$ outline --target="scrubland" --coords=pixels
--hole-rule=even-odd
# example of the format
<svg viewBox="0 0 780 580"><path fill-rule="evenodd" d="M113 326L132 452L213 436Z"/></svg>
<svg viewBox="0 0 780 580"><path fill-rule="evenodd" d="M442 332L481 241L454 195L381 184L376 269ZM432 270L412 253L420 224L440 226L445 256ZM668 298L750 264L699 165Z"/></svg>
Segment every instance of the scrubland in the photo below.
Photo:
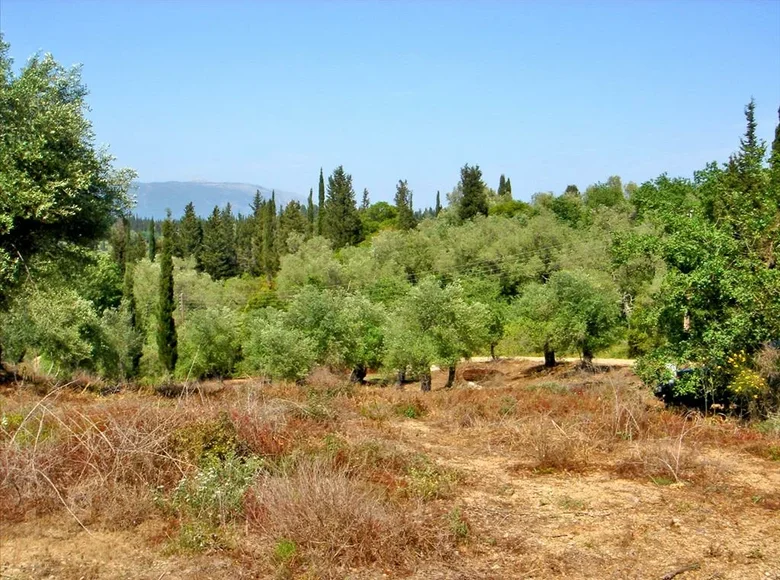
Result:
<svg viewBox="0 0 780 580"><path fill-rule="evenodd" d="M434 372L432 393L420 393L417 386L350 385L345 378L320 369L303 386L250 379L201 383L163 393L80 382L69 384L21 381L5 384L0 392L0 511L2 518L0 557L3 578L516 578L756 578L780 578L780 417L750 424L718 414L708 415L664 408L627 368L601 368L592 373L567 362L550 371L523 360L462 364L454 389L443 389L446 373Z"/></svg>

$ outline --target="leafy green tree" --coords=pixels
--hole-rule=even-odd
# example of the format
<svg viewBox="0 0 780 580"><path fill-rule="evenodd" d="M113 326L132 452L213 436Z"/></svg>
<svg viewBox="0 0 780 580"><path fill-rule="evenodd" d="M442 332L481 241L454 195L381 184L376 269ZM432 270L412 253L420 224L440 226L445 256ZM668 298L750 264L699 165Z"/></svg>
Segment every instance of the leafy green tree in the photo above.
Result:
<svg viewBox="0 0 780 580"><path fill-rule="evenodd" d="M160 266L159 299L158 308L157 342L159 359L165 371L172 373L175 369L178 355L177 348L177 334L173 314L175 307L174 296L172 250L173 243L172 234L172 222L169 216L163 223L163 239Z"/></svg>
<svg viewBox="0 0 780 580"><path fill-rule="evenodd" d="M365 235L370 235L382 230L394 228L398 222L398 212L395 206L393 206L386 202L382 201L373 204L366 209L361 211L360 216L363 231Z"/></svg>
<svg viewBox="0 0 780 580"><path fill-rule="evenodd" d="M555 352L565 346L563 342L559 342L561 335L557 332L556 323L557 305L552 288L545 284L535 282L525 287L522 296L512 304L510 314L509 335L514 338L521 350L529 353L542 352L544 356L544 365L549 368L556 366Z"/></svg>
<svg viewBox="0 0 780 580"><path fill-rule="evenodd" d="M317 228L316 232L318 236L325 236L324 221L326 209L325 185L322 167L319 174L318 194L318 203L317 224Z"/></svg>
<svg viewBox="0 0 780 580"><path fill-rule="evenodd" d="M354 382L363 383L369 368L377 368L382 364L385 350L385 330L387 323L387 313L381 305L372 302L366 297L359 294L350 294L345 297L341 304L341 308L346 325L347 348L344 362L351 371L350 379Z"/></svg>
<svg viewBox="0 0 780 580"><path fill-rule="evenodd" d="M325 216L323 224L323 234L332 241L335 248L338 249L348 245L354 245L363 240L362 226L356 205L354 192L352 184L352 176L344 171L343 166L338 166L328 179L328 196L325 205Z"/></svg>
<svg viewBox="0 0 780 580"><path fill-rule="evenodd" d="M254 374L258 373L276 380L288 380L303 381L309 373L315 362L314 346L310 338L302 332L288 324L284 313L268 308L253 314L246 323L246 337L243 342L244 361L243 366L245 372Z"/></svg>
<svg viewBox="0 0 780 580"><path fill-rule="evenodd" d="M140 361L142 353L143 336L143 332L138 315L134 287L134 264L127 264L125 270L122 295L122 308L125 314L128 330L125 335L126 339L122 343L126 350L123 359L129 362L123 367L127 370L123 372L128 379L137 376L140 365Z"/></svg>
<svg viewBox="0 0 780 580"><path fill-rule="evenodd" d="M408 187L407 180L399 180L396 190L395 197L395 205L397 213L398 228L403 231L409 230L414 228L416 224L413 209L411 203L412 192Z"/></svg>
<svg viewBox="0 0 780 580"><path fill-rule="evenodd" d="M80 68L64 69L49 55L32 57L15 75L9 55L9 45L0 37L0 308L12 297L14 289L31 273L35 272L38 263L49 267L61 257L80 252L105 236L116 219L126 212L130 203L127 192L134 174L131 170L115 170L112 165L113 158L95 146L92 128L87 116L86 89L81 81Z"/></svg>
<svg viewBox="0 0 780 580"><path fill-rule="evenodd" d="M157 250L156 233L154 220L150 219L148 226L147 233L147 238L148 258L150 262L154 262Z"/></svg>
<svg viewBox="0 0 780 580"><path fill-rule="evenodd" d="M621 180L619 176L610 176L606 183L597 183L588 187L585 192L585 203L588 208L595 208L600 206L613 207L619 206L625 202L624 192Z"/></svg>
<svg viewBox="0 0 780 580"><path fill-rule="evenodd" d="M465 221L473 218L478 215L488 215L488 207L486 191L486 186L482 179L482 174L478 164L472 167L467 164L461 170L461 178L459 184L461 195L458 207L458 214L461 220Z"/></svg>
<svg viewBox="0 0 780 580"><path fill-rule="evenodd" d="M465 299L462 288L457 283L442 287L433 277L428 277L412 288L407 297L399 302L387 330L387 346L386 365L402 373L408 368L420 377L422 391L431 390L431 365L435 363L450 368L450 377L454 376L456 364L461 358L470 356L488 342L486 331L488 315L487 308L479 303L470 303Z"/></svg>
<svg viewBox="0 0 780 580"><path fill-rule="evenodd" d="M176 375L183 379L197 379L205 377L227 377L233 372L238 361L240 349L239 320L233 311L225 307L194 310L180 327L178 345L179 355L176 367Z"/></svg>

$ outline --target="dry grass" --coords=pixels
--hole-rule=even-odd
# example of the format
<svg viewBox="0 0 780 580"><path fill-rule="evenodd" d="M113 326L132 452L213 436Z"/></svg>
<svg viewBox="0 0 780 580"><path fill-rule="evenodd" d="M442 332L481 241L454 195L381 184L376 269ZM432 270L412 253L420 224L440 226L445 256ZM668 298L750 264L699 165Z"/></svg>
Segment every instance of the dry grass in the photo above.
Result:
<svg viewBox="0 0 780 580"><path fill-rule="evenodd" d="M663 545L689 523L707 531L732 520L741 531L713 556L701 548L702 569L711 575L733 569L742 577L774 571L759 555L777 552L779 496L780 435L771 418L755 426L719 416L705 417L666 410L645 391L627 368L592 374L566 365L550 371L515 361L469 365L483 384L462 382L444 391L445 372L434 374L434 391L423 396L413 384L405 388L357 387L322 369L313 385L263 384L245 380L198 386L175 398L140 392L107 393L106 388L18 384L0 390L0 512L9 535L4 535L3 566L25 571L24 563L49 558L51 574L64 578L122 576L108 561L74 568L63 552L59 569L53 562L60 546L44 542L29 525L69 525L66 536L82 538L78 551L107 538L139 538L141 544L126 554L128 567L150 549L172 565L182 550L188 551L189 572L175 573L182 578L255 576L372 577L377 575L431 577L506 577L512 569L530 577L629 577L627 560L614 554L643 554L642 577L664 575L675 563L665 560ZM224 555L223 560L198 557L192 550ZM135 576L146 577L140 562Z"/></svg>

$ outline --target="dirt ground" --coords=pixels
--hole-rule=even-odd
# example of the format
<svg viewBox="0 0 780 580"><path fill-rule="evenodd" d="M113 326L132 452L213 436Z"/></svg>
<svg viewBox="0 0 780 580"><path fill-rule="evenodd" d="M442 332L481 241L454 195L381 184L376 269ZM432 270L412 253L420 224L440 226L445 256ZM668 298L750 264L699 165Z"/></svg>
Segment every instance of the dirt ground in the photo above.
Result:
<svg viewBox="0 0 780 580"><path fill-rule="evenodd" d="M465 364L455 389L443 391L444 373L435 373L433 393L422 395L414 383L403 390L368 386L338 407L341 418L334 429L345 439L378 438L406 452L424 454L437 464L458 474L458 483L447 497L430 503L446 511L459 509L469 533L446 558L422 558L403 570L377 565L340 569L338 578L533 578L780 579L780 461L751 452L756 441L773 449L777 439L758 439L729 419L703 420L685 431L691 419L679 419L679 445L696 458L687 478L681 466L673 464L672 477L650 477L624 467L650 447L650 438L610 442L595 437L581 438L596 422L581 420L576 405L589 389L599 388L603 396L591 399L608 411L619 401L610 399L609 388L640 389L628 368L616 368L594 375L576 371L568 364L550 374L528 360ZM3 579L83 578L172 579L208 578L319 577L312 568L276 570L253 565L250 530L236 549L186 553L171 550L166 542L174 533L170 519L152 514L130 528L114 529L104 522L81 526L69 512L62 508L45 514L33 513L11 520L3 516L0 541L0 572ZM580 462L568 457L558 467L548 467L534 450L546 443L533 435L537 428L564 443L583 440L576 449ZM427 411L419 417L389 416L376 421L356 411L370 405L396 404L420 400ZM657 424L673 420L647 395L643 408ZM516 401L521 411L491 412L496 400ZM663 440L674 449L676 432L671 426L667 437L654 436L653 443ZM7 392L3 404L7 409L22 395ZM247 387L239 382L220 386L224 389Z"/></svg>

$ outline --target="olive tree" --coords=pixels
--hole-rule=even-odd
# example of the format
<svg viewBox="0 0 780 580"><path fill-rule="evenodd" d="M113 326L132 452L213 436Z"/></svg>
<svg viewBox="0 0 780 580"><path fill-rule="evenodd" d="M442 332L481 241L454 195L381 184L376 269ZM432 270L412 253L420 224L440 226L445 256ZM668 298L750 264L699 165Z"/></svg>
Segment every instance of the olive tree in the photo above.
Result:
<svg viewBox="0 0 780 580"><path fill-rule="evenodd" d="M386 366L399 371L399 380L407 368L419 375L422 391L431 390L431 364L438 364L449 368L448 386L451 386L455 373L455 366L461 358L470 356L488 343L487 327L489 315L487 307L477 302L469 303L461 286L456 283L442 287L434 277L428 277L412 288L408 295L400 301L391 316L387 331L387 345Z"/></svg>

